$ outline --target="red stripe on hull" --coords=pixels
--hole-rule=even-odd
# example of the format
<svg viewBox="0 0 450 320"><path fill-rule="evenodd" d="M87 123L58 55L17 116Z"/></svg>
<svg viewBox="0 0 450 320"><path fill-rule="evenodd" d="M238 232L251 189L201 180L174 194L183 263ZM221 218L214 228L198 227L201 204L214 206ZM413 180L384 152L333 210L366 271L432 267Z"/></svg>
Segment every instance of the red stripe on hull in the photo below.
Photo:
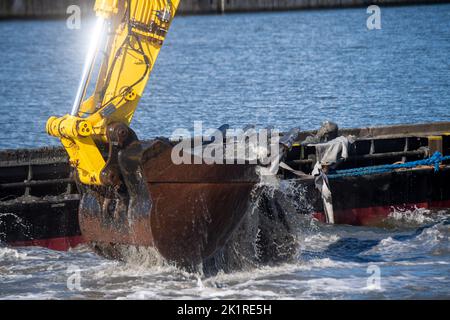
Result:
<svg viewBox="0 0 450 320"><path fill-rule="evenodd" d="M430 208L442 209L446 209L450 208L450 200L444 200L440 201L436 201L431 203Z"/></svg>
<svg viewBox="0 0 450 320"><path fill-rule="evenodd" d="M395 205L361 208L356 208L341 210L337 210L334 212L336 224L343 224L359 226L371 226L378 225L393 212L398 211L412 211L419 208L430 209L439 209L450 208L450 200L445 200L443 201L439 201L428 203L426 202L422 203L399 205ZM312 215L321 222L326 222L324 212L317 212Z"/></svg>
<svg viewBox="0 0 450 320"><path fill-rule="evenodd" d="M450 208L450 200L445 200L428 203L419 203L415 204L383 206L363 208L357 208L335 211L335 224L344 224L360 226L371 226L378 225L394 211L400 211L413 210L418 208L433 209L439 209ZM82 236L72 236L70 237L65 237L46 239L10 242L9 245L14 246L38 246L48 248L52 250L62 251L66 251L86 242ZM317 212L312 215L321 222L325 222L325 215L321 212Z"/></svg>
<svg viewBox="0 0 450 320"><path fill-rule="evenodd" d="M72 236L70 237L64 237L48 239L33 240L25 241L19 241L8 243L9 245L14 246L35 246L44 247L53 250L62 251L66 251L76 246L85 242L82 236Z"/></svg>

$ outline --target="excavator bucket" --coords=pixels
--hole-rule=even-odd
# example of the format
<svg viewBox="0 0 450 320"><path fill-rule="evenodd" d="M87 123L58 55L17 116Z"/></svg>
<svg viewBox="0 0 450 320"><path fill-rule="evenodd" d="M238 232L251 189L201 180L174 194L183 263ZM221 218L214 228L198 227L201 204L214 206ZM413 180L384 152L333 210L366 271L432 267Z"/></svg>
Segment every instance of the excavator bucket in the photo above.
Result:
<svg viewBox="0 0 450 320"><path fill-rule="evenodd" d="M195 267L222 248L240 223L246 212L250 201L252 191L259 178L253 164L205 164L174 164L171 158L172 150L175 144L165 139L158 139L147 142L139 142L129 128L133 138L113 152L110 146L109 162L105 171L106 176L120 177L121 183L108 187L79 185L84 190L79 211L80 225L84 237L100 254L121 260L121 253L124 246L153 247L168 261L187 268ZM117 146L121 143L110 143Z"/></svg>

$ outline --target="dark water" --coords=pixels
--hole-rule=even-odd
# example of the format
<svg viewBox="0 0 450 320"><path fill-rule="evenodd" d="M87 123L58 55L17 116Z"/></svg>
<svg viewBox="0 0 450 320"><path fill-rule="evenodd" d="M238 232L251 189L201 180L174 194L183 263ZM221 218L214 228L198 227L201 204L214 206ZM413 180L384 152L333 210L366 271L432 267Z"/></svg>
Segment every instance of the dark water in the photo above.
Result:
<svg viewBox="0 0 450 320"><path fill-rule="evenodd" d="M366 27L367 16L365 9L265 13L210 16L177 17L156 66L133 123L141 138L171 134L175 128L192 128L193 121L203 120L206 126L218 127L226 122L237 128L250 123L262 126L272 125L282 130L299 126L304 129L317 128L324 119L334 120L344 127L449 120L450 94L450 5L413 7L382 8L382 30L369 31ZM81 71L89 34L90 22L84 21L81 31L67 29L64 21L0 22L0 109L2 113L0 125L7 135L0 142L0 148L32 147L58 143L55 139L45 136L45 124L49 115L60 115L70 112Z"/></svg>
<svg viewBox="0 0 450 320"><path fill-rule="evenodd" d="M191 128L194 120L203 120L206 126L218 126L226 122L238 128L251 122L260 126L273 125L282 130L295 126L307 129L315 128L325 119L335 120L343 127L450 120L450 5L416 7L382 8L382 30L367 31L365 9L337 10L185 17L176 19L133 123L141 139L167 134L180 127ZM450 226L447 213L422 210L398 212L393 209L384 229L323 225L305 216L296 228L299 238L297 258L294 262L239 271L207 278L167 266L151 253L130 254L130 261L126 263L104 260L83 247L64 253L37 248L0 248L0 298L251 298L450 298ZM64 21L12 21L0 23L0 125L3 133L0 148L32 147L58 143L43 132L48 115L60 115L69 112L80 74L91 23L84 21L81 31L66 30ZM79 274L81 288L70 291L67 284L73 274ZM379 271L379 286L370 286L371 273Z"/></svg>

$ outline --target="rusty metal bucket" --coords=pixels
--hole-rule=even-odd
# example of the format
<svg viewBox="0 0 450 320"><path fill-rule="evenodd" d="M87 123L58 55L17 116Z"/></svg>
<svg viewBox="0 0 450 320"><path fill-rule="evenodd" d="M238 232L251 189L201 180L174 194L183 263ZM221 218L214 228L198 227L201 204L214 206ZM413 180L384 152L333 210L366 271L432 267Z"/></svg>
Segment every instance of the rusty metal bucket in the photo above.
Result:
<svg viewBox="0 0 450 320"><path fill-rule="evenodd" d="M239 224L247 211L252 190L259 179L253 164L228 165L222 164L187 164L175 165L170 158L174 144L163 138L144 143L135 140L118 153L116 166L120 167L121 178L124 183L119 187L102 187L80 186L83 190L79 213L80 226L84 238L101 253L120 259L119 250L114 250L118 246L128 246L153 247L167 260L183 267L189 267L197 265L215 253L224 246Z"/></svg>

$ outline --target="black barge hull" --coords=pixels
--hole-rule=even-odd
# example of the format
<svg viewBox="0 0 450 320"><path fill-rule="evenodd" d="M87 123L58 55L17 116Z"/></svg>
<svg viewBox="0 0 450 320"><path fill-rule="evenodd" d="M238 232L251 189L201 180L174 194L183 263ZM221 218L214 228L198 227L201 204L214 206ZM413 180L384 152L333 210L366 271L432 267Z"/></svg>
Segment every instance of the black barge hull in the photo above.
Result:
<svg viewBox="0 0 450 320"><path fill-rule="evenodd" d="M80 230L78 220L78 208L80 196L75 184L65 151L60 148L43 148L32 150L7 150L0 152L0 242L15 246L41 246L56 250L66 250L84 242Z"/></svg>
<svg viewBox="0 0 450 320"><path fill-rule="evenodd" d="M450 208L450 166L443 166L438 173L434 169L428 168L409 170L365 176L349 177L330 181L333 198L334 219L336 224L343 224L359 226L384 226L386 218L395 213L412 212L418 209L440 210ZM314 179L292 179L293 187L303 191L288 200L297 203L307 203L308 205L302 206L299 213L312 215L321 222L325 222L326 218L323 211L322 197L315 188ZM276 201L286 201L285 196L281 195Z"/></svg>

